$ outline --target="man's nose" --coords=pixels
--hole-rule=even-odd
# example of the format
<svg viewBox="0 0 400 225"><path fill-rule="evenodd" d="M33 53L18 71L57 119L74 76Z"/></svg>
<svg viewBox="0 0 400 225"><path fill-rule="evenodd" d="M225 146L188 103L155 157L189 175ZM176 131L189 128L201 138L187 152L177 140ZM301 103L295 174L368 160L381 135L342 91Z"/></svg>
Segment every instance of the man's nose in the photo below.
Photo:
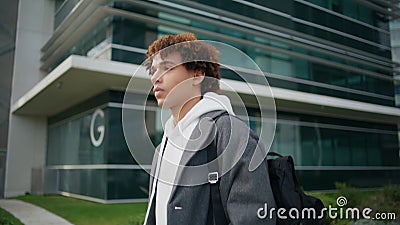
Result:
<svg viewBox="0 0 400 225"><path fill-rule="evenodd" d="M156 72L156 73L151 76L151 81L153 85L157 83L158 82L160 82L161 78L160 74Z"/></svg>

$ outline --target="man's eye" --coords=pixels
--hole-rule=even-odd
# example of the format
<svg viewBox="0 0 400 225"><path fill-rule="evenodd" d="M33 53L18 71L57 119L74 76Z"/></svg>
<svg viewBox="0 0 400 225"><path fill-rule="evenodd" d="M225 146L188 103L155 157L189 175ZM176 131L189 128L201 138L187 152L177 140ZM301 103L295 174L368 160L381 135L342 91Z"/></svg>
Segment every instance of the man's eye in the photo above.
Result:
<svg viewBox="0 0 400 225"><path fill-rule="evenodd" d="M162 68L162 73L166 73L172 70L174 67L170 66L167 66Z"/></svg>
<svg viewBox="0 0 400 225"><path fill-rule="evenodd" d="M168 72L174 69L177 66L163 66L163 67L151 69L149 71L149 76L153 76L157 73L159 74L163 74Z"/></svg>

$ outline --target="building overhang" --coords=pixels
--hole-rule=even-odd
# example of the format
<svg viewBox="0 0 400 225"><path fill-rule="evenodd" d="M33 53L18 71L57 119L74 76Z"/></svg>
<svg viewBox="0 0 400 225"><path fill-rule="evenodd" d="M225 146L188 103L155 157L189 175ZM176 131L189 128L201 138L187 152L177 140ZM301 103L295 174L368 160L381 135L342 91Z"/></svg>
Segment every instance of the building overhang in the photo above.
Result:
<svg viewBox="0 0 400 225"><path fill-rule="evenodd" d="M134 91L141 92L151 89L149 78L144 68L138 65L114 61L94 59L82 56L72 55L65 60L56 68L14 103L11 108L12 113L20 115L29 115L52 116L62 112L67 109L89 98L108 90L125 90L133 74L138 70L134 77L135 86L143 89ZM396 124L400 123L400 110L399 108L361 102L333 97L314 94L279 88L271 87L271 91L276 104L277 110L311 114L332 117L384 123ZM245 98L256 93L259 98L272 98L271 93L265 93L265 87L252 83L251 88L245 83L238 81L223 79L223 83L228 85ZM221 89L224 94L231 95L233 94L231 90L222 85ZM249 97L244 101L251 104L253 98Z"/></svg>
<svg viewBox="0 0 400 225"><path fill-rule="evenodd" d="M16 114L23 115L30 115L53 116L89 98L111 89L116 90L124 90L126 87L132 75L140 66L132 64L106 60L92 59L87 57L72 55L65 60L57 67L20 98L12 104L11 111ZM150 85L148 78L144 76L145 71L137 74L143 74L143 76L135 76L138 82L143 82L143 86Z"/></svg>

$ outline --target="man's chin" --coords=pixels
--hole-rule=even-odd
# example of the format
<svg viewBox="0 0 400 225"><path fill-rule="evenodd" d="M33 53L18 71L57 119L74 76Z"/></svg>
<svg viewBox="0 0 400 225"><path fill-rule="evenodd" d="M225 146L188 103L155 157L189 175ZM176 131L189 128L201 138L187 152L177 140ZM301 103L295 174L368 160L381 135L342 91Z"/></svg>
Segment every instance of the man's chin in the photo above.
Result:
<svg viewBox="0 0 400 225"><path fill-rule="evenodd" d="M158 107L162 108L165 107L166 107L166 105L164 99L157 99L157 103Z"/></svg>
<svg viewBox="0 0 400 225"><path fill-rule="evenodd" d="M159 108L165 109L169 109L172 108L173 104L170 103L172 102L167 101L167 102L162 99L163 100L159 99L161 100L157 100L157 104Z"/></svg>

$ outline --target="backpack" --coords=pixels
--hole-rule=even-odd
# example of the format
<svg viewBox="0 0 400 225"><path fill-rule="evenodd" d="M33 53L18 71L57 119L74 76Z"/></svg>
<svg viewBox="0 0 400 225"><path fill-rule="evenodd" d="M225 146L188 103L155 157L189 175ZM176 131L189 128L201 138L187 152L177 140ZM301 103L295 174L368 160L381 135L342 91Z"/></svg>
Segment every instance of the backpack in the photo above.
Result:
<svg viewBox="0 0 400 225"><path fill-rule="evenodd" d="M276 203L277 209L282 208L286 209L286 213L282 214L288 218L286 219L277 217L277 225L320 225L325 224L325 214L319 218L318 217L323 211L324 205L320 199L306 195L303 191L295 175L294 162L292 156L281 156L280 154L273 152L268 152L267 156L278 157L273 159L267 159L269 177L272 190ZM212 183L212 171L217 171L217 168L213 168L210 163L209 166L210 195L210 208L209 217L211 216L214 220L216 225L228 225L227 219L223 208L220 193L219 183L218 179ZM316 213L316 219L301 219L303 209L314 209ZM217 158L217 151L216 147L207 148L207 161L210 162ZM296 219L291 219L289 212L291 208L296 208L299 213L300 218ZM215 121L220 117L227 113L222 111L211 115L211 119Z"/></svg>
<svg viewBox="0 0 400 225"><path fill-rule="evenodd" d="M282 214L288 218L284 219L277 217L277 225L295 225L299 224L310 225L320 225L325 224L325 215L322 215L324 206L321 200L312 196L306 195L301 188L296 176L293 158L290 156L283 156L274 152L268 152L267 156L278 156L274 159L268 159L268 169L271 186L273 192L277 207L286 209L286 213ZM299 219L292 219L289 215L289 209L296 208L299 213ZM304 211L305 216L302 218L303 208L316 210L314 215L307 211Z"/></svg>

